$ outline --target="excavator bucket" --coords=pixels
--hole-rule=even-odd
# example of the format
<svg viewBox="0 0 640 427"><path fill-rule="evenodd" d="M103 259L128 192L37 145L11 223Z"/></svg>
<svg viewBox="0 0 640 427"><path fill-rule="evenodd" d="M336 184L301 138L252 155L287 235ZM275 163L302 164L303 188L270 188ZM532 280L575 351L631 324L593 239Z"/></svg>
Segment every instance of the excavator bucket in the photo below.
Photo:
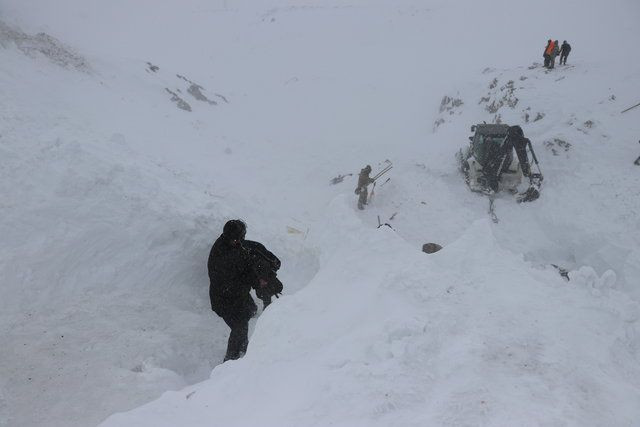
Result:
<svg viewBox="0 0 640 427"><path fill-rule="evenodd" d="M535 200L539 198L540 194L540 190L543 178L541 174L537 173L535 174L531 174L530 179L530 185L527 190L521 193L517 197L517 203L530 202Z"/></svg>
<svg viewBox="0 0 640 427"><path fill-rule="evenodd" d="M517 202L519 203L526 202L530 202L535 200L539 198L540 194L539 190L533 186L530 186L526 191L522 193L517 196Z"/></svg>

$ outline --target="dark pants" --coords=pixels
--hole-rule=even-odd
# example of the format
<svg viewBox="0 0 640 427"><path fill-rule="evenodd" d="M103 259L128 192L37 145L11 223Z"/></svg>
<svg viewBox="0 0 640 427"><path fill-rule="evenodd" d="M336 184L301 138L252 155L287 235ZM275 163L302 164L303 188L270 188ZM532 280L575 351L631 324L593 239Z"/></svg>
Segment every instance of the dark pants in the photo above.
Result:
<svg viewBox="0 0 640 427"><path fill-rule="evenodd" d="M231 329L231 331L229 336L227 349L224 361L231 360L235 360L241 358L246 353L248 345L248 333L249 319L224 319L227 324Z"/></svg>
<svg viewBox="0 0 640 427"><path fill-rule="evenodd" d="M211 293L212 308L216 314L220 316L231 329L228 341L227 349L224 361L238 359L246 353L248 344L248 329L249 321L256 313L257 307L250 294L225 298L215 293Z"/></svg>
<svg viewBox="0 0 640 427"><path fill-rule="evenodd" d="M548 54L547 56L545 53L544 58L544 67L548 67L549 66L549 62L550 58Z"/></svg>
<svg viewBox="0 0 640 427"><path fill-rule="evenodd" d="M358 204L358 209L363 210L365 205L367 204L368 194L368 190L366 186L365 187L361 187L361 189L359 193Z"/></svg>
<svg viewBox="0 0 640 427"><path fill-rule="evenodd" d="M568 52L566 53L561 53L560 56L559 64L565 64L566 66L566 61L569 54Z"/></svg>

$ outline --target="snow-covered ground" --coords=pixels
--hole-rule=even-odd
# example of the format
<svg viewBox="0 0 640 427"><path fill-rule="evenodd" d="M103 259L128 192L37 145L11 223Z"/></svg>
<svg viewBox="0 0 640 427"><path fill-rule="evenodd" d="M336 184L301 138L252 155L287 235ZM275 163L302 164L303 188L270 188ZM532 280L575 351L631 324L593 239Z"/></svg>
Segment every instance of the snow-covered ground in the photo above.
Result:
<svg viewBox="0 0 640 427"><path fill-rule="evenodd" d="M0 0L0 426L61 426L180 425L640 425L640 168L632 163L639 154L640 107L620 115L621 110L640 101L639 3L633 0L552 2L372 0L328 1L154 1ZM253 322L249 350L242 360L221 364L229 328L209 310L206 256L226 219L245 218L251 239L260 240L282 259L285 295ZM466 145L470 124L495 121L521 125L535 147L545 179L541 199L523 205L506 195L496 200L497 225L489 220L487 199L469 192L457 170L454 153ZM331 177L357 172L368 163L378 170L387 159L395 165L365 212L355 209L355 175L330 186ZM548 72L539 65L547 38L566 39L574 46L567 65ZM419 251L424 242L439 242L445 249L430 256ZM552 264L568 269L570 281L564 280ZM378 218L394 227L377 228Z"/></svg>

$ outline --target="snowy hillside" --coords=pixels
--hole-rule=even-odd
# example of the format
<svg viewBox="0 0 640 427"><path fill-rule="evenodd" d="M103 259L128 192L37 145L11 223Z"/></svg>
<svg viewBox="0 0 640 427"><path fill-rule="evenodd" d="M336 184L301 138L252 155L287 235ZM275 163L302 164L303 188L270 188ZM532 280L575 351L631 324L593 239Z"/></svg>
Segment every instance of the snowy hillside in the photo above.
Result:
<svg viewBox="0 0 640 427"><path fill-rule="evenodd" d="M640 168L632 163L639 154L640 108L619 113L640 100L640 61L636 55L640 4L636 0L539 2L402 0L392 1L155 1L0 0L0 387L0 426L281 425L640 425ZM243 359L222 364L229 328L209 308L206 258L226 219L246 219L249 238L263 242L281 258L285 295L252 322L249 351ZM541 198L523 205L508 194L495 200L496 224L487 215L488 199L467 190L453 155L467 144L470 126L485 121L521 125L536 150L545 179ZM387 159L395 165L365 211L357 211L354 190L359 169L369 163L378 171ZM539 64L547 38L567 39L574 47L567 64L548 72ZM432 256L419 250L425 242L437 242L445 248ZM330 179L342 175L345 181L330 186ZM569 270L567 281L558 268Z"/></svg>

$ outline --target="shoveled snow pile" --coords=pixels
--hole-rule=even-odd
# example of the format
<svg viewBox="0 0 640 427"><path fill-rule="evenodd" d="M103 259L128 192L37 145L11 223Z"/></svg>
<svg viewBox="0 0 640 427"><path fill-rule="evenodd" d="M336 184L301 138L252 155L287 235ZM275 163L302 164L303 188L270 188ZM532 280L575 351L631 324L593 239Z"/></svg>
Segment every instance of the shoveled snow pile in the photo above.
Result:
<svg viewBox="0 0 640 427"><path fill-rule="evenodd" d="M640 416L638 407L640 371L634 355L638 337L632 334L640 317L640 306L604 284L605 297L595 298L585 281L568 284L553 271L535 271L519 256L500 248L488 219L475 222L460 238L435 255L421 254L386 227L374 230L353 219L351 200L337 198L330 211L341 220L331 223L331 232L321 238L338 249L323 257L321 271L305 289L288 297L261 316L245 358L216 367L209 381L175 392L130 413L111 417L103 426L242 425L339 425L348 426L397 425L550 425L568 423L576 425L630 425Z"/></svg>
<svg viewBox="0 0 640 427"><path fill-rule="evenodd" d="M620 115L620 111L640 101L640 61L632 55L640 38L638 1L553 2L375 0L238 2L195 0L169 2L0 0L0 361L0 426L39 426L252 425L635 425L640 423L640 170L632 161L640 154L637 125L640 107ZM248 238L261 241L281 258L285 295L253 321L248 353L243 359L221 364L229 329L209 308L206 257L225 220L239 217L248 221ZM495 200L496 224L487 216L488 200L468 190L456 168L455 153L467 144L470 125L487 121L521 125L535 147L545 179L540 200L520 205L508 194ZM358 170L369 163L376 172L389 160L393 165L365 211L357 211L354 190ZM574 46L567 65L548 72L540 65L543 46L550 36L568 40ZM430 256L419 250L425 242L437 242L445 248Z"/></svg>
<svg viewBox="0 0 640 427"><path fill-rule="evenodd" d="M202 268L213 232L212 224L231 212L201 187L198 192L186 176L178 176L170 167L133 150L123 133L92 130L67 109L57 90L95 91L94 83L50 65L44 57L39 70L26 58L9 51L3 52L4 70L24 78L1 76L3 90L0 183L2 221L0 225L0 266L2 290L0 301L1 344L0 349L0 403L0 425L84 425L99 422L109 411L88 407L138 405L167 389L177 389L203 378L214 365L210 359L216 348L224 349L223 328L216 337L207 301L206 273ZM46 70L51 88L38 77L41 70Z"/></svg>

